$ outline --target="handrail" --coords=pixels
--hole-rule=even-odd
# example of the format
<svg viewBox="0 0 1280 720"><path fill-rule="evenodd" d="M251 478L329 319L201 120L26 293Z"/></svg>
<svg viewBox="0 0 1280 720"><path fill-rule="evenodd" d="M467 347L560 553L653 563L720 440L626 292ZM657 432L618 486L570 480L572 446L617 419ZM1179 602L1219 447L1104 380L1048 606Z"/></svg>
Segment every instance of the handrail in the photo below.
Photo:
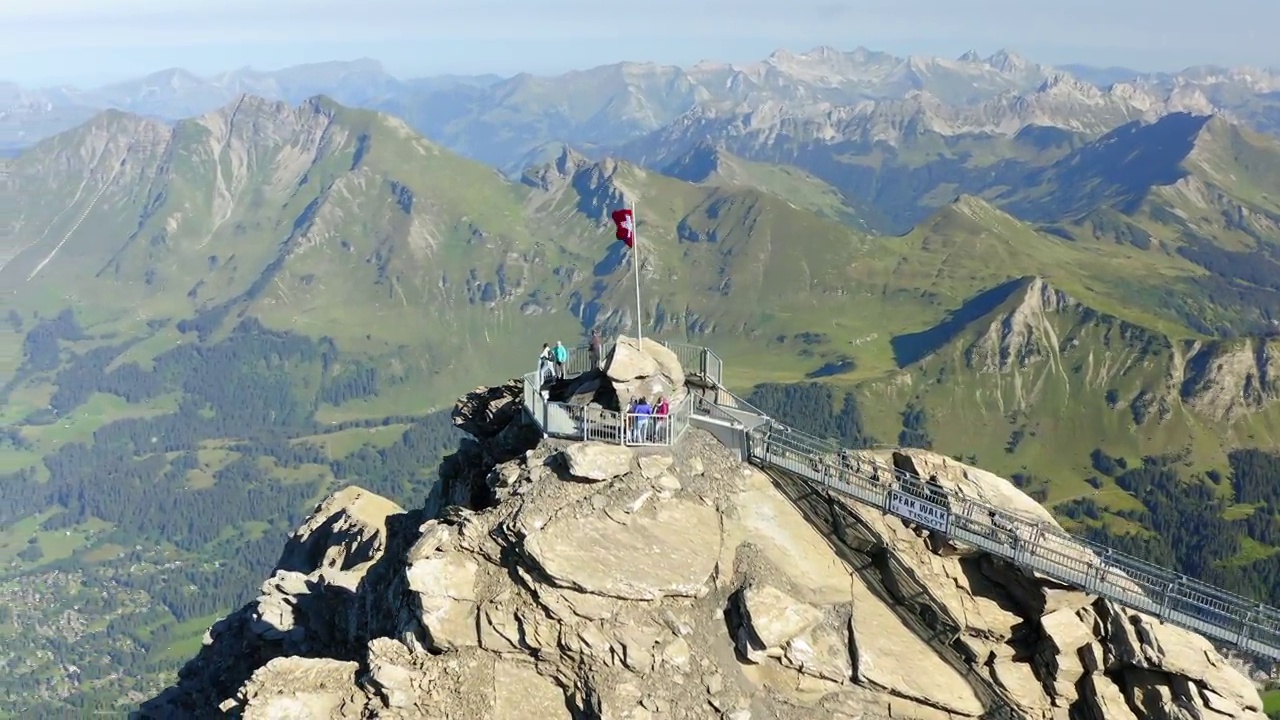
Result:
<svg viewBox="0 0 1280 720"><path fill-rule="evenodd" d="M693 412L693 395L688 393L672 406L666 416L641 415L595 407L574 405L545 399L540 391L538 371L522 376L523 407L544 435L583 440L596 440L631 446L668 446L678 441L687 429ZM566 378L573 378L566 369Z"/></svg>

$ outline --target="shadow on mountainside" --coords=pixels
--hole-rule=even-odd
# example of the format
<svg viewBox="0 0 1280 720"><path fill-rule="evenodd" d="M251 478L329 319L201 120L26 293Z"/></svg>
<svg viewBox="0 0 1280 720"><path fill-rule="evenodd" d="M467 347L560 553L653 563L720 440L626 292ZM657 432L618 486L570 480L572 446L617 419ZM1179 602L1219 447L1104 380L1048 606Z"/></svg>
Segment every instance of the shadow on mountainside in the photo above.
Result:
<svg viewBox="0 0 1280 720"><path fill-rule="evenodd" d="M838 500L814 487L812 483L777 469L762 470L779 492L790 500L810 524L826 541L834 553L850 566L871 592L902 621L904 625L936 651L938 655L964 677L987 708L986 717L1012 720L1022 716L991 681L978 673L957 639L963 629L956 620L945 615L920 582L911 577L910 570L896 562L886 547L868 530L862 527L862 521Z"/></svg>
<svg viewBox="0 0 1280 720"><path fill-rule="evenodd" d="M1025 288L1034 278L1022 276L981 292L966 301L939 324L920 332L893 336L890 342L898 368L906 368L940 349L960 334L972 323L992 312L1021 289Z"/></svg>

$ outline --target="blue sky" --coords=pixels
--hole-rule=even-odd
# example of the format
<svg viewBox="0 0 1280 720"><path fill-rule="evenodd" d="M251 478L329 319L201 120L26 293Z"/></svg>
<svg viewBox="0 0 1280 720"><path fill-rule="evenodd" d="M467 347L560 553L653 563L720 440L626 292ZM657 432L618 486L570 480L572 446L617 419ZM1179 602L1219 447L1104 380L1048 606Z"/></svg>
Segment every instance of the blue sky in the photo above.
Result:
<svg viewBox="0 0 1280 720"><path fill-rule="evenodd" d="M649 0L632 3L607 3L594 0L112 0L0 0L0 79L31 85L57 83L98 84L178 65L202 74L243 66L270 69L306 62L374 57L400 77L444 73L553 73L623 60L647 60L683 64L709 59L743 62L761 58L780 46L802 51L823 44L845 49L861 46L894 52L955 56L971 48L985 54L1006 46L1041 62L1123 65L1143 70L1174 69L1199 63L1280 65L1280 45L1274 41L1274 28L1280 27L1280 0L1217 0L1210 11L1204 0L1020 0Z"/></svg>

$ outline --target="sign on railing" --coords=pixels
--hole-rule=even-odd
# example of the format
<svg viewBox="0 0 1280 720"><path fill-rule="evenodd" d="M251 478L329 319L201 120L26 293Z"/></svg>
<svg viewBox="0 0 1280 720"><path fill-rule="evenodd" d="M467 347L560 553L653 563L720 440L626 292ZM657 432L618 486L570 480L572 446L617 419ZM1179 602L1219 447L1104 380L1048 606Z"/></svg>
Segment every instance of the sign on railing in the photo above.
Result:
<svg viewBox="0 0 1280 720"><path fill-rule="evenodd" d="M895 488L889 492L889 511L903 518L945 534L949 534L951 527L951 515L945 508L909 495Z"/></svg>

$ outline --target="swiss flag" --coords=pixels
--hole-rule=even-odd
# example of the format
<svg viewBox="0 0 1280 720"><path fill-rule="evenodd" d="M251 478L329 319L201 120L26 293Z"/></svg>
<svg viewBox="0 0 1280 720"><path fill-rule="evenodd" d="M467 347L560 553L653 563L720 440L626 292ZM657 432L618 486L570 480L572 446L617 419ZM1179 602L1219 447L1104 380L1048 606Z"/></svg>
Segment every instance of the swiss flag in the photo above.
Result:
<svg viewBox="0 0 1280 720"><path fill-rule="evenodd" d="M629 249L634 246L635 234L635 229L633 211L630 209L620 209L612 212L611 216L616 226L616 239L623 241Z"/></svg>

